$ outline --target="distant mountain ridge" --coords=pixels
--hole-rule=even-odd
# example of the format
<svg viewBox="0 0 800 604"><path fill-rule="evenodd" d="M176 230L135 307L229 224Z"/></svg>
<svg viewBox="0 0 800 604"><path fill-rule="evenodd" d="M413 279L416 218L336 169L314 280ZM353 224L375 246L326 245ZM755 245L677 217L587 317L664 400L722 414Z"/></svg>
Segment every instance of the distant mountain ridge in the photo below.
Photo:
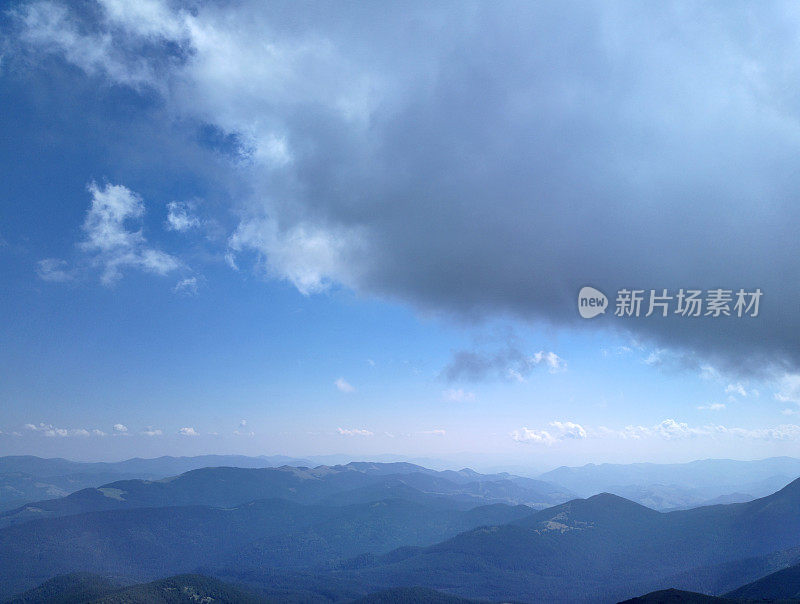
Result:
<svg viewBox="0 0 800 604"><path fill-rule="evenodd" d="M0 457L0 512L18 507L29 502L66 496L81 489L94 487L114 481L134 479L156 480L199 468L225 466L248 467L270 467L282 465L311 465L307 460L278 456L251 457L236 455L204 455L193 457L171 457L167 456L151 459L135 458L119 462L77 462L59 458L41 458L33 456L10 456Z"/></svg>
<svg viewBox="0 0 800 604"><path fill-rule="evenodd" d="M776 457L759 460L749 461L710 459L677 464L634 463L630 464L588 464L577 467L562 466L538 476L539 479L558 484L584 497L603 492L613 493L662 511L695 507L717 503L727 503L747 501L773 493L800 476L800 459L788 457Z"/></svg>
<svg viewBox="0 0 800 604"><path fill-rule="evenodd" d="M466 508L493 503L521 504L541 508L570 499L574 494L554 485L541 481L504 475L481 475L467 470L438 472L410 464L351 463L344 466L319 466L315 468L284 466L277 468L208 468L193 470L177 476L154 481L130 480L109 483L97 488L85 489L62 498L32 503L0 514L0 528L29 520L87 512L142 507L201 505L228 507L263 498L281 498L305 504L327 503L333 505L396 497L400 493L421 502Z"/></svg>

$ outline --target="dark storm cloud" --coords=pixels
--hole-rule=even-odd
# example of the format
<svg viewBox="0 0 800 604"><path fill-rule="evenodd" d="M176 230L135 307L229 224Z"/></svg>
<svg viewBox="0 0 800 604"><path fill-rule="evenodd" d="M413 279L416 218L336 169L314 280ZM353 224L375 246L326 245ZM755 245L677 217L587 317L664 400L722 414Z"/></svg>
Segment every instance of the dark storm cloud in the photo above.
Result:
<svg viewBox="0 0 800 604"><path fill-rule="evenodd" d="M163 77L164 61L158 62L158 91L176 114L207 122L223 133L249 140L249 164L235 163L236 177L247 179L252 193L235 208L242 221L230 244L235 255L254 250L271 274L289 279L307 292L336 281L362 292L402 300L425 309L477 318L502 315L577 327L618 329L677 351L696 365L700 358L746 374L772 367L797 369L800 361L799 119L800 18L795 4L583 3L397 5L380 10L371 5L317 6L242 2L224 7L210 4L185 13L166 6L156 17L108 16L109 59L83 64L74 41L54 42L46 27L27 19L24 44L58 53L87 71L102 72L118 82L145 86L150 73L132 53L141 38L167 40L182 49L169 77ZM615 318L608 313L589 322L576 316L576 295L588 283L612 297L619 288L763 289L759 318ZM492 369L495 359L471 359L478 374ZM258 40L269 50L260 58ZM470 371L448 368L463 377Z"/></svg>

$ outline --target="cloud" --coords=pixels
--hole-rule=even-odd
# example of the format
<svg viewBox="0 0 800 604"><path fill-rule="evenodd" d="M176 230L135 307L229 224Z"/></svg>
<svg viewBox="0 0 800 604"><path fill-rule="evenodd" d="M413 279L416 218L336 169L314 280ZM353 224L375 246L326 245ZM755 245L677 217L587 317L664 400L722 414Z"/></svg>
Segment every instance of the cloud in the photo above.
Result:
<svg viewBox="0 0 800 604"><path fill-rule="evenodd" d="M113 426L113 431L118 434L124 434L128 433L128 427L120 423L118 423Z"/></svg>
<svg viewBox="0 0 800 604"><path fill-rule="evenodd" d="M800 405L800 373L786 373L779 379L778 390L774 395L775 399L782 402L794 403Z"/></svg>
<svg viewBox="0 0 800 604"><path fill-rule="evenodd" d="M354 387L343 378L341 377L335 380L334 384L339 391L345 393L351 393L355 391L355 387Z"/></svg>
<svg viewBox="0 0 800 604"><path fill-rule="evenodd" d="M94 264L102 267L103 273L101 278L104 284L111 284L120 278L124 268L135 268L160 275L164 275L180 267L181 263L174 257L148 245L141 230L130 230L130 224L140 222L145 210L142 199L124 186L107 184L101 188L95 183L91 183L88 188L92 196L92 201L83 226L86 237L80 244L80 248L90 255Z"/></svg>
<svg viewBox="0 0 800 604"><path fill-rule="evenodd" d="M192 427L183 427L178 430L178 434L185 436L197 436L200 434Z"/></svg>
<svg viewBox="0 0 800 604"><path fill-rule="evenodd" d="M722 403L710 403L712 404L698 406L697 409L700 410L711 410L713 411L725 409L726 405Z"/></svg>
<svg viewBox="0 0 800 604"><path fill-rule="evenodd" d="M441 373L447 381L479 381L489 378L502 379L512 381L525 381L535 368L539 366L545 366L551 374L566 370L566 362L554 352L539 351L531 355L524 354L516 345L509 344L503 349L492 353L464 350L455 352L451 360Z"/></svg>
<svg viewBox="0 0 800 604"><path fill-rule="evenodd" d="M691 427L686 423L682 422L678 422L673 419L666 419L656 425L647 427L643 426L627 426L616 435L625 439L638 439L650 437L659 437L668 440L680 439L695 436L708 434L708 430L704 428Z"/></svg>
<svg viewBox="0 0 800 604"><path fill-rule="evenodd" d="M474 392L464 390L459 388L460 389L448 389L442 392L442 395L445 400L452 402L467 402L475 400L475 396Z"/></svg>
<svg viewBox="0 0 800 604"><path fill-rule="evenodd" d="M190 203L184 202L176 202L175 201L167 203L168 213L166 223L166 229L179 232L186 232L201 225L201 221L193 212L193 207Z"/></svg>
<svg viewBox="0 0 800 604"><path fill-rule="evenodd" d="M538 443L550 445L563 440L579 440L587 438L587 432L581 425L573 422L566 422L554 421L549 424L550 430L533 430L526 427L512 432L511 436L513 440L523 443Z"/></svg>
<svg viewBox="0 0 800 604"><path fill-rule="evenodd" d="M651 3L631 12L606 3L553 10L539 2L512 9L491 4L431 4L406 10L307 13L301 5L272 6L245 0L232 9L219 5L99 0L97 10L82 10L71 3L33 2L15 10L17 43L32 55L55 55L97 80L158 96L176 125L205 123L237 141L227 169L251 190L233 208L239 222L228 243L231 262L289 282L306 295L341 285L361 293L404 301L416 307L471 318L507 316L591 330L609 326L701 362L743 374L800 369L800 317L792 301L800 298L800 281L784 278L800 270L800 242L790 228L800 220L800 207L787 203L800 184L795 170L798 108L789 94L798 73L784 59L794 53L797 16L789 5L773 4L755 14L746 6L699 4L680 11L670 4ZM590 324L575 317L575 292L589 281L609 295L622 288L762 288L764 296L758 318L600 318ZM140 250L103 260L105 282L116 280L124 266L169 268L168 256L147 256Z"/></svg>
<svg viewBox="0 0 800 604"><path fill-rule="evenodd" d="M151 437L164 435L161 429L155 428L151 426L147 426L141 433L142 435Z"/></svg>
<svg viewBox="0 0 800 604"><path fill-rule="evenodd" d="M747 397L748 393L740 382L735 384L729 384L725 389L725 393L736 394L742 397Z"/></svg>
<svg viewBox="0 0 800 604"><path fill-rule="evenodd" d="M758 428L750 428L730 427L718 424L709 424L701 426L692 426L685 422L679 422L670 418L651 426L635 425L628 425L621 429L613 429L603 426L586 429L586 437L600 439L618 439L629 440L660 439L668 441L680 441L688 439L707 438L713 439L722 438L736 438L757 441L787 441L800 440L800 426L792 424L782 424L774 427ZM512 439L525 441L524 431L512 433ZM526 440L537 442L548 442L544 440L537 441L535 437ZM548 434L541 431L527 431L536 434Z"/></svg>
<svg viewBox="0 0 800 604"><path fill-rule="evenodd" d="M74 279L74 275L72 271L68 269L67 261L53 258L49 258L38 261L36 271L41 280L55 282L66 282Z"/></svg>
<svg viewBox="0 0 800 604"><path fill-rule="evenodd" d="M289 228L283 228L271 217L261 217L242 222L230 238L228 244L231 264L236 267L236 258L243 251L255 252L257 260L257 269L264 274L289 281L302 293L307 295L327 290L333 283L350 281L346 274L354 265L353 256L360 254L357 230L327 229L301 222Z"/></svg>
<svg viewBox="0 0 800 604"><path fill-rule="evenodd" d="M363 429L344 429L340 427L337 429L337 433L344 436L372 436L375 434L369 430Z"/></svg>
<svg viewBox="0 0 800 604"><path fill-rule="evenodd" d="M174 293L190 296L198 295L198 278L193 276L194 277L188 277L181 280L177 283L173 289Z"/></svg>
<svg viewBox="0 0 800 604"><path fill-rule="evenodd" d="M432 429L428 430L424 430L419 433L425 435L438 436L442 436L442 437L446 435L446 430L442 429Z"/></svg>
<svg viewBox="0 0 800 604"><path fill-rule="evenodd" d="M518 442L531 443L553 444L558 440L547 431L541 430L532 430L524 427L520 430L516 430L511 433L512 439Z"/></svg>
<svg viewBox="0 0 800 604"><path fill-rule="evenodd" d="M105 436L105 433L96 429L90 431L84 428L67 429L65 428L58 428L50 424L41 423L37 424L28 423L24 425L25 430L42 434L47 437L87 437L91 435L98 436Z"/></svg>
<svg viewBox="0 0 800 604"><path fill-rule="evenodd" d="M24 425L24 428L29 431L40 432L48 436L68 436L68 431L64 429L56 429L53 425L41 423L37 425L28 423Z"/></svg>
<svg viewBox="0 0 800 604"><path fill-rule="evenodd" d="M239 421L239 429L234 430L233 434L237 436L247 436L251 437L255 436L255 432L246 430L247 424L247 420L243 419Z"/></svg>

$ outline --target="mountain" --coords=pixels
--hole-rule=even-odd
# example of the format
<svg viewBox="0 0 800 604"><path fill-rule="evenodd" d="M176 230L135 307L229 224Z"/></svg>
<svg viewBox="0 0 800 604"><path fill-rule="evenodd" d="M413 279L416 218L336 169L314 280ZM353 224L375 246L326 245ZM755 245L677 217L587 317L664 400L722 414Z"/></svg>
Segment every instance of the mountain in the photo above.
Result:
<svg viewBox="0 0 800 604"><path fill-rule="evenodd" d="M686 573L683 589L698 591L691 586L693 569L710 567L800 546L800 479L772 495L752 502L661 513L611 494L603 494L558 505L502 526L482 527L429 547L402 550L388 554L370 565L350 572L371 588L413 584L439 589L451 589L460 596L492 599L597 601L618 599L672 586L667 579L679 573Z"/></svg>
<svg viewBox="0 0 800 604"><path fill-rule="evenodd" d="M70 604L93 601L123 588L125 583L110 578L88 573L73 573L57 576L28 591L6 600L7 604Z"/></svg>
<svg viewBox="0 0 800 604"><path fill-rule="evenodd" d="M627 600L623 604L635 603L640 604L667 602L684 603L700 603L767 602L800 602L800 563L773 573L730 591L722 597L709 596L699 593L682 591L674 589L663 590Z"/></svg>
<svg viewBox="0 0 800 604"><path fill-rule="evenodd" d="M739 601L721 597L711 596L694 592L690 592L673 589L666 589L657 591L641 596L626 600L619 604L734 604Z"/></svg>
<svg viewBox="0 0 800 604"><path fill-rule="evenodd" d="M379 500L400 495L407 499L429 504L437 502L444 507L457 507L464 509L494 503L518 504L541 508L570 499L571 493L547 483L526 479L517 482L506 476L489 476L450 472L437 472L409 464L352 463L345 466L258 468L217 467L194 470L175 477L152 481L144 480L128 480L109 483L96 488L84 489L62 498L32 503L0 514L0 527L37 519L96 511L152 507L196 505L230 507L263 498L280 498L306 504L344 505Z"/></svg>
<svg viewBox="0 0 800 604"><path fill-rule="evenodd" d="M44 459L33 456L12 456L0 457L0 512L19 507L29 502L63 497L79 490L121 480L138 479L154 480L205 467L231 466L259 468L291 464L304 466L307 462L282 456L268 457L249 457L234 455L205 455L194 457L163 457L152 459L137 458L119 462L99 462L95 463L77 462L59 458Z"/></svg>
<svg viewBox="0 0 800 604"><path fill-rule="evenodd" d="M754 461L718 460L702 460L681 464L660 464L646 463L624 464L589 464L579 467L561 467L538 476L540 480L557 484L583 497L587 497L602 492L613 493L662 511L707 505L717 498L723 498L717 503L724 503L726 498L741 501L744 494L749 494L748 500L765 496L779 489L800 476L800 460L784 456Z"/></svg>
<svg viewBox="0 0 800 604"><path fill-rule="evenodd" d="M128 587L95 600L94 604L185 604L209 603L213 602L221 604L265 604L269 601L263 597L237 586L231 585L210 577L194 574L187 574L154 581L150 583Z"/></svg>
<svg viewBox="0 0 800 604"><path fill-rule="evenodd" d="M527 516L532 510L523 506L496 505L469 510L431 508L412 502L392 500L345 506L308 506L284 500L272 499L255 501L232 508L185 506L139 508L104 511L30 521L0 530L0 596L8 596L56 575L78 571L125 576L139 581L169 574L190 572L200 567L213 568L232 567L241 570L252 568L313 568L367 553L380 554L405 545L429 545L484 524L501 524Z"/></svg>
<svg viewBox="0 0 800 604"><path fill-rule="evenodd" d="M117 582L98 575L73 574L56 577L27 592L8 600L8 604L80 604L84 603L101 604L196 604L200 602L212 602L236 604L267 604L267 599L240 587L205 576L194 574L181 575L158 580L145 584L122 586Z"/></svg>
<svg viewBox="0 0 800 604"><path fill-rule="evenodd" d="M476 600L470 600L429 589L417 587L400 587L373 593L353 601L353 604L477 604Z"/></svg>
<svg viewBox="0 0 800 604"><path fill-rule="evenodd" d="M753 582L738 588L726 594L728 598L758 600L800 600L800 563L791 567L775 572Z"/></svg>
<svg viewBox="0 0 800 604"><path fill-rule="evenodd" d="M170 577L143 584L123 585L117 581L100 575L86 574L60 575L31 590L7 600L6 604L140 604L217 602L236 604L265 604L269 602L318 602L345 601L354 604L479 604L479 602L424 588L412 587L400 587L361 596L355 599L347 592L328 591L327 596L304 591L269 594L195 573Z"/></svg>
<svg viewBox="0 0 800 604"><path fill-rule="evenodd" d="M353 463L342 466L259 468L203 468L165 479L119 481L0 515L6 526L0 529L0 597L21 592L58 575L80 571L138 581L194 572L249 586L270 599L302 602L349 601L373 592L378 597L408 597L418 592L393 590L417 587L456 597L508 601L614 601L654 593L669 588L698 593L721 594L800 561L800 478L768 496L748 502L661 512L609 492L562 502L542 510L516 503L566 496L566 492L548 483L504 474L484 475L468 470L436 471L405 463Z"/></svg>
<svg viewBox="0 0 800 604"><path fill-rule="evenodd" d="M774 551L764 555L743 558L714 565L697 567L665 578L662 583L681 589L686 589L690 588L695 591L711 594L723 594L772 573L796 564L800 563L800 547L794 547L786 549Z"/></svg>

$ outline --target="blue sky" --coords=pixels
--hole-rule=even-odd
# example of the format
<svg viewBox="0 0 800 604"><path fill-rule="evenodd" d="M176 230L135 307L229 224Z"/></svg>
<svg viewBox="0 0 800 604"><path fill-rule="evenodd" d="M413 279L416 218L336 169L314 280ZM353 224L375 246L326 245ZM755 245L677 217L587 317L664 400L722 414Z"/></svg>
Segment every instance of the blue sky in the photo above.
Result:
<svg viewBox="0 0 800 604"><path fill-rule="evenodd" d="M13 2L0 19L0 182L0 452L92 459L207 453L432 457L477 465L547 466L606 461L675 461L706 457L750 458L798 452L800 395L796 217L794 164L800 134L793 69L786 66L799 16L790 4L754 16L746 4L647 6L634 3L534 6L412 3L392 8L248 2ZM756 317L578 317L576 292L591 283L613 298L620 288L763 289L760 316Z"/></svg>

